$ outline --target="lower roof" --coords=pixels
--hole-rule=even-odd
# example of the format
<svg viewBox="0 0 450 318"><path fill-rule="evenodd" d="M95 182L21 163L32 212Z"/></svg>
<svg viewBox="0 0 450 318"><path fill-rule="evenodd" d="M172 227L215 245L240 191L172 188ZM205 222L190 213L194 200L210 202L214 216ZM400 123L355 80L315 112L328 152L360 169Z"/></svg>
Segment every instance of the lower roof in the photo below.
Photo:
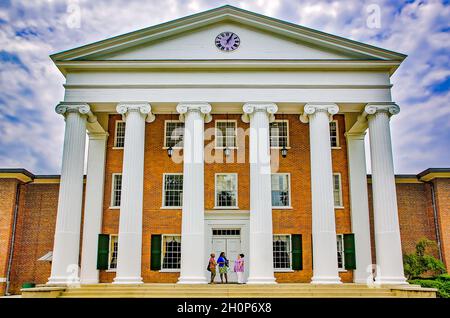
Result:
<svg viewBox="0 0 450 318"><path fill-rule="evenodd" d="M22 168L0 168L0 179L16 179L26 183L60 183L60 175L35 175L27 170ZM418 183L427 182L436 178L450 178L450 168L429 168L416 175L412 174L395 174L396 183ZM369 173L368 177L369 183L371 180L371 176Z"/></svg>

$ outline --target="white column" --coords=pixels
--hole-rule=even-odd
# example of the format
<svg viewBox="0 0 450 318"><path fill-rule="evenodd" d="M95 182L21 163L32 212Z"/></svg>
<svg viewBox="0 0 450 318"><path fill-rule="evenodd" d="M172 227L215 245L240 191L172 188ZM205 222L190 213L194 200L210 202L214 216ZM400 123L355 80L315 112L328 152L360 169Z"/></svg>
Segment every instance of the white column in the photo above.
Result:
<svg viewBox="0 0 450 318"><path fill-rule="evenodd" d="M365 132L354 134L346 134L348 154L349 176L351 216L352 230L355 236L356 269L353 272L353 282L360 283L364 284L373 282L373 278L371 272L372 266L369 211L368 203L367 176L364 139Z"/></svg>
<svg viewBox="0 0 450 318"><path fill-rule="evenodd" d="M120 213L119 226L118 250L117 269L114 284L139 284L143 283L141 273L142 233L143 180L144 160L145 132L145 123L153 121L154 117L151 113L151 106L147 103L119 103L116 109L119 114L121 114L126 122L123 163Z"/></svg>
<svg viewBox="0 0 450 318"><path fill-rule="evenodd" d="M310 131L311 182L312 202L312 229L313 251L313 275L311 283L316 284L337 284L341 283L338 273L337 254L337 246L334 203L333 189L330 135L329 122L332 116L340 110L336 104L306 104L304 108L304 112L300 119L304 122L309 121Z"/></svg>
<svg viewBox="0 0 450 318"><path fill-rule="evenodd" d="M66 125L65 130L61 175L61 181L59 191L58 207L54 241L51 275L47 284L69 284L79 282L78 273L81 219L83 190L83 178L87 114L91 112L88 104L59 104L56 108L57 113L65 116Z"/></svg>
<svg viewBox="0 0 450 318"><path fill-rule="evenodd" d="M204 253L205 249L204 228L204 122L211 119L210 113L211 109L210 105L206 103L179 103L176 111L180 113L180 120L184 121L185 125L183 157L183 197L181 241L181 269L178 284L206 284L207 280L205 276L205 271L207 263L207 258Z"/></svg>
<svg viewBox="0 0 450 318"><path fill-rule="evenodd" d="M270 121L274 119L274 114L278 109L277 105L272 103L246 103L243 107L244 114L242 119L250 123L250 145L249 149L250 171L250 236L249 271L248 284L275 284L274 270L273 265L273 234L272 219L271 186L270 147L269 137Z"/></svg>
<svg viewBox="0 0 450 318"><path fill-rule="evenodd" d="M105 132L103 133L88 133L89 139L87 166L87 177L85 199L84 219L83 226L83 238L81 258L81 271L80 276L81 284L95 284L99 282L99 272L97 268L98 236L101 232L103 209L104 179L105 165L106 143L109 134Z"/></svg>
<svg viewBox="0 0 450 318"><path fill-rule="evenodd" d="M406 284L403 268L401 243L398 214L395 180L393 162L390 128L389 121L390 115L398 114L400 110L398 106L392 103L383 105L377 104L369 104L365 107L365 111L368 115L370 143L374 216L375 243L376 249L377 275L376 274L375 284Z"/></svg>

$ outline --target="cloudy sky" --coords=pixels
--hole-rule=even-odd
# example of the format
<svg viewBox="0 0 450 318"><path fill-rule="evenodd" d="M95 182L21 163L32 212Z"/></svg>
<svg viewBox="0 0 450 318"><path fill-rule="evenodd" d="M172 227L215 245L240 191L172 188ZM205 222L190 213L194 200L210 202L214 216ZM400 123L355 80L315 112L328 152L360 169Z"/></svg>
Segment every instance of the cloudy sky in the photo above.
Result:
<svg viewBox="0 0 450 318"><path fill-rule="evenodd" d="M363 1L276 0L234 1L190 0L0 0L0 167L23 167L37 174L57 174L60 170L64 125L63 118L55 114L54 107L63 97L64 78L49 59L50 54L223 5L228 4L337 35L407 54L408 58L392 78L394 100L401 106L401 113L392 119L393 142L396 173L417 173L429 167L450 167L450 95L449 91L450 75L450 0L414 1L377 0ZM379 25L375 14L380 11Z"/></svg>

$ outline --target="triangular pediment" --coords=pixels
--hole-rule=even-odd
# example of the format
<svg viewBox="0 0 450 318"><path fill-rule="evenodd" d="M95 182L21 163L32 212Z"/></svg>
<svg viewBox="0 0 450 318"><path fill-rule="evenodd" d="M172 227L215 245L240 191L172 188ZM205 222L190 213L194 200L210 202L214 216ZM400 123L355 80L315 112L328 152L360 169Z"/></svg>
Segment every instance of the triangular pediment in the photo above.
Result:
<svg viewBox="0 0 450 318"><path fill-rule="evenodd" d="M343 59L363 59L374 58L369 56L352 52L336 50L332 48L326 48L302 41L293 39L232 21L225 21L216 23L197 29L184 32L176 35L113 52L105 54L96 54L87 58L95 60L161 60L165 59L172 60L188 60L243 59L294 59L319 60L324 59L328 60ZM235 51L223 51L215 46L215 37L222 32L232 32L240 37L240 45Z"/></svg>
<svg viewBox="0 0 450 318"><path fill-rule="evenodd" d="M125 61L178 60L354 60L367 60L400 61L404 59L404 55L314 30L230 6L225 6L179 19L98 42L52 55L53 61ZM223 52L216 47L214 41L216 36L223 31L230 31L235 33L240 37L241 43L238 49L232 52Z"/></svg>

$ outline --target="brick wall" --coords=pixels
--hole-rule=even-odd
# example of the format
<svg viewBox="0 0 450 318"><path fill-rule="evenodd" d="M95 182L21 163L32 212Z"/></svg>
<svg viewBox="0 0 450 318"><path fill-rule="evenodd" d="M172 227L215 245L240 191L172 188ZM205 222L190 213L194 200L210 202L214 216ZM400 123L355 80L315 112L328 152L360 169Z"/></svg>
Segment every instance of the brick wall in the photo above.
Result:
<svg viewBox="0 0 450 318"><path fill-rule="evenodd" d="M431 202L431 196L430 185L423 183L397 183L396 185L401 239L402 245L402 251L404 254L414 252L416 243L422 238L426 238L436 242L436 234L434 228L434 223L433 212ZM369 201L371 232L372 256L374 264L376 262L374 230L373 226L373 213L371 184L370 183L368 188L369 194Z"/></svg>
<svg viewBox="0 0 450 318"><path fill-rule="evenodd" d="M11 277L11 292L18 294L21 286L24 282L33 282L37 284L41 284L46 283L50 275L51 266L49 262L38 261L38 259L53 249L54 234L56 221L56 216L59 188L59 184L28 184L21 187L20 204L19 203L20 212L17 221L16 237L15 244Z"/></svg>
<svg viewBox="0 0 450 318"><path fill-rule="evenodd" d="M11 235L12 233L14 209L16 198L16 192L19 181L15 179L0 179L0 295L4 294L6 286L6 280L8 264L10 252Z"/></svg>
<svg viewBox="0 0 450 318"><path fill-rule="evenodd" d="M162 273L150 270L150 239L152 234L181 234L181 209L172 210L161 209L162 201L163 173L182 173L183 169L181 162L176 163L167 156L164 146L164 121L170 119L170 115L158 115L153 123L146 125L144 173L143 235L142 276L145 282L176 282L179 273ZM289 119L290 143L291 148L287 157L280 160L279 170L273 169L273 172L289 172L291 176L291 191L292 209L273 209L274 234L303 234L304 270L291 273L276 273L277 281L309 282L312 276L311 251L311 204L310 179L309 129L307 124L302 124L296 115L286 115L284 119ZM248 152L248 136L238 139L238 147L246 148L245 155L247 159L242 163L237 162L234 152L230 158L234 158L234 163L227 162L220 150L213 150L212 138L206 134L206 153L210 153L216 160L205 164L205 210L213 210L215 204L214 199L215 173L238 173L238 205L241 210L249 210L249 175ZM109 135L106 167L103 233L118 234L119 210L110 209L112 174L122 172L123 150L113 149L115 121L122 118L117 115L111 115L109 123ZM340 149L332 149L333 163L333 171L341 173L342 179L344 209L336 209L336 224L338 233L351 233L349 205L347 158L346 144L344 134L344 117L339 115L335 117L339 121ZM240 120L240 115L229 115L228 120L236 120L239 129L245 130L250 126ZM115 276L114 272L101 271L100 280L106 282L111 282ZM215 120L226 119L226 115L214 115L214 120L204 126L206 130L215 128ZM352 281L352 272L345 272L341 274L343 281Z"/></svg>
<svg viewBox="0 0 450 318"><path fill-rule="evenodd" d="M448 270L450 270L450 179L435 179L434 181L436 196L436 200L438 215L439 229L442 247L443 256L443 260Z"/></svg>

